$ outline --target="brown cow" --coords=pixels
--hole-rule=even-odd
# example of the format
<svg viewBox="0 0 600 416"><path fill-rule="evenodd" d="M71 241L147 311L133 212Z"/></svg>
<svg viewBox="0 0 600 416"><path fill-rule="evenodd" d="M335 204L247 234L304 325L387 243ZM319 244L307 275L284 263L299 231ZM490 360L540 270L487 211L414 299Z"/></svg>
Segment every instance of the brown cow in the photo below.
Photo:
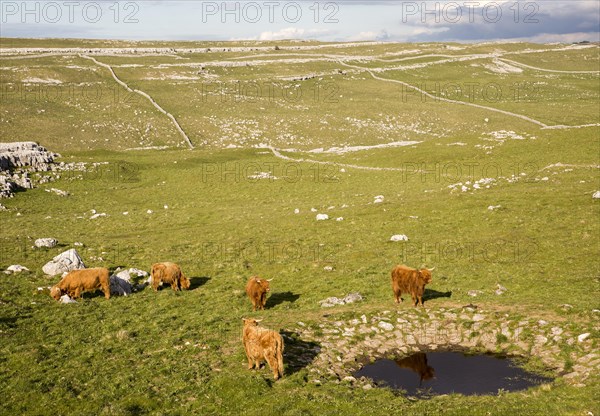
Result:
<svg viewBox="0 0 600 416"><path fill-rule="evenodd" d="M110 299L110 287L109 270L105 268L91 268L89 269L80 269L71 271L56 285L51 288L50 294L54 299L59 300L65 294L72 298L79 298L84 291L94 291L98 289L102 290L106 299Z"/></svg>
<svg viewBox="0 0 600 416"><path fill-rule="evenodd" d="M392 286L395 298L395 302L398 303L403 300L401 297L402 292L406 292L410 293L415 308L419 303L423 307L422 295L423 296L426 284L430 283L432 279L431 272L434 268L430 269L424 268L417 270L404 265L398 265L391 271L392 282Z"/></svg>
<svg viewBox="0 0 600 416"><path fill-rule="evenodd" d="M252 276L248 281L245 289L247 294L251 301L253 306L253 310L254 312L257 308L263 310L266 303L267 294L270 290L269 282L273 279L265 280L267 279L262 279L257 276Z"/></svg>
<svg viewBox="0 0 600 416"><path fill-rule="evenodd" d="M157 291L159 286L163 283L169 283L174 291L190 289L190 281L182 272L180 266L171 262L154 263L151 270L152 284L154 291Z"/></svg>
<svg viewBox="0 0 600 416"><path fill-rule="evenodd" d="M397 365L403 368L409 369L413 371L419 375L420 379L420 386L423 380L428 380L432 379L435 375L434 368L428 365L427 358L425 353L417 353L408 357L395 361Z"/></svg>
<svg viewBox="0 0 600 416"><path fill-rule="evenodd" d="M283 354L284 344L282 336L278 332L258 326L259 320L243 318L243 343L248 361L248 369L259 369L262 362L266 361L271 369L275 380L283 376Z"/></svg>

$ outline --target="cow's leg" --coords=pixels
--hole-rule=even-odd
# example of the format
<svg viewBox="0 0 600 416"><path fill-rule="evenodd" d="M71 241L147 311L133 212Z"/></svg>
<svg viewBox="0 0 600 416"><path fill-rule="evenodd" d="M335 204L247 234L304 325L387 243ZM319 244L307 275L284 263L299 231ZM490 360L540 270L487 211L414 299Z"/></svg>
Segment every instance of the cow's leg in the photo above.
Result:
<svg viewBox="0 0 600 416"><path fill-rule="evenodd" d="M101 288L104 294L106 299L110 299L110 285L102 285L102 288Z"/></svg>
<svg viewBox="0 0 600 416"><path fill-rule="evenodd" d="M395 302L398 303L402 302L404 300L401 297L401 291L397 291L396 293L395 291Z"/></svg>
<svg viewBox="0 0 600 416"><path fill-rule="evenodd" d="M152 281L152 286L154 291L156 292L158 291L158 287L160 283L160 280L156 277L153 276Z"/></svg>
<svg viewBox="0 0 600 416"><path fill-rule="evenodd" d="M76 298L80 298L81 294L81 288L77 287L74 292L73 297Z"/></svg>
<svg viewBox="0 0 600 416"><path fill-rule="evenodd" d="M413 302L413 306L417 307L418 301L415 294L411 294L412 302Z"/></svg>
<svg viewBox="0 0 600 416"><path fill-rule="evenodd" d="M273 373L274 378L276 381L279 377L278 365L276 357L272 354L269 354L264 356L270 368Z"/></svg>
<svg viewBox="0 0 600 416"><path fill-rule="evenodd" d="M265 310L264 309L266 302L266 293L263 293L261 296L261 310Z"/></svg>
<svg viewBox="0 0 600 416"><path fill-rule="evenodd" d="M422 297L422 295L420 295L418 296L419 304L423 307L424 307Z"/></svg>

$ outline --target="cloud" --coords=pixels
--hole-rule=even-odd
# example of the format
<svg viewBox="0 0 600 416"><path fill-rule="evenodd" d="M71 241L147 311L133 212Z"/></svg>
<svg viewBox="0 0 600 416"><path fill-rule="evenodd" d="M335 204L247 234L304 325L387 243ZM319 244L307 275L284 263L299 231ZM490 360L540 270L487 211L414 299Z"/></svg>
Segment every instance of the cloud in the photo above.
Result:
<svg viewBox="0 0 600 416"><path fill-rule="evenodd" d="M370 31L361 32L356 35L348 37L348 40L355 41L383 41L390 40L390 36L386 30L382 30L378 32Z"/></svg>
<svg viewBox="0 0 600 416"><path fill-rule="evenodd" d="M486 5L475 7L457 9L454 5L459 3L440 3L438 11L428 14L418 8L403 16L398 26L408 35L395 40L414 41L461 41L512 40L530 40L536 42L543 42L547 39L581 39L586 34L588 40L598 39L600 16L600 9L597 1L584 1L571 2L530 2L526 3L508 2L490 2ZM435 8L429 7L429 12Z"/></svg>
<svg viewBox="0 0 600 416"><path fill-rule="evenodd" d="M303 28L288 27L275 32L273 31L265 31L260 33L257 40L262 40L267 41L272 40L295 39L317 38L322 37L330 33L330 31L326 29L311 29L307 30Z"/></svg>

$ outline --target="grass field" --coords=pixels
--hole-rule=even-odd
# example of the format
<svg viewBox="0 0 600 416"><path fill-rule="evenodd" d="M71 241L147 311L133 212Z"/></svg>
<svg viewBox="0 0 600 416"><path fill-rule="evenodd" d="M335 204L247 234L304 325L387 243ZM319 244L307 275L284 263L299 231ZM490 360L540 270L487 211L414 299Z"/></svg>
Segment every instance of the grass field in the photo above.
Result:
<svg viewBox="0 0 600 416"><path fill-rule="evenodd" d="M108 70L77 54L0 55L0 142L33 140L62 155L58 162L109 162L79 175L66 171L60 179L1 201L8 210L0 212L0 269L20 263L32 271L0 276L0 382L3 394L0 415L279 414L599 415L600 386L597 365L585 385L575 386L558 376L554 383L522 392L479 397L445 396L416 402L387 389L362 390L331 379L315 385L311 364L290 372L274 383L269 370L247 371L241 340L241 317L261 317L269 328L296 332L300 321L310 326L411 306L394 304L388 274L395 264L436 266L429 288L452 296L426 299L426 309L457 308L473 303L488 310L578 325L592 334L584 348L598 350L600 295L600 201L591 197L600 187L600 83L600 48L596 45L485 44L481 45L387 44L285 51L293 43L169 44L3 39L2 48L146 47L211 48L211 52L125 55L92 54L130 87L146 92L179 122L195 149L190 149L171 121L145 98L118 85ZM42 265L74 244L88 266L149 268L156 261L176 261L192 280L192 291L146 290L107 301L97 292L74 304L63 305L36 291L59 281L43 274ZM267 310L254 313L242 289L252 274L274 279ZM358 291L365 301L323 310L317 301ZM53 249L32 249L35 238L54 237L61 243ZM581 344L559 344L564 356L585 350ZM224 52L215 48L265 46L270 50ZM440 100L374 75L420 87ZM393 234L407 234L409 242L389 242ZM52 187L70 192L67 198L44 191ZM371 147L405 141L418 142L403 146ZM315 221L316 213L328 213L329 221ZM495 295L497 283L508 289L503 295ZM108 216L91 220L91 209ZM462 61L428 55L463 56ZM271 178L254 179L261 172L269 172ZM373 203L376 195L384 195L384 203ZM479 190L472 183L486 178Z"/></svg>

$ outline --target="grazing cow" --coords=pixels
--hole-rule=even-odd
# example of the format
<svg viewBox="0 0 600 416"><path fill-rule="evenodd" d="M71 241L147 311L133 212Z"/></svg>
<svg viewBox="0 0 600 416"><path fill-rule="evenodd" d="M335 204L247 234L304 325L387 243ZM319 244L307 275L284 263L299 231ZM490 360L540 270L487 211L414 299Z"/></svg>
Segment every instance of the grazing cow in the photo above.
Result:
<svg viewBox="0 0 600 416"><path fill-rule="evenodd" d="M257 308L263 310L266 303L267 294L270 290L269 282L273 279L265 280L267 279L262 279L257 276L253 276L248 281L245 289L247 294L251 301L253 306L253 310L254 312Z"/></svg>
<svg viewBox="0 0 600 416"><path fill-rule="evenodd" d="M420 387L423 380L428 380L432 379L435 375L434 368L428 365L427 358L425 353L417 353L408 357L395 361L399 367L409 369L413 371L419 375L420 379Z"/></svg>
<svg viewBox="0 0 600 416"><path fill-rule="evenodd" d="M282 336L277 332L258 326L258 322L262 320L248 319L243 319L243 343L248 361L248 369L259 369L262 362L266 361L271 369L275 380L283 376L283 354L284 344Z"/></svg>
<svg viewBox="0 0 600 416"><path fill-rule="evenodd" d="M432 279L431 272L434 268L430 269L424 268L417 270L404 265L398 265L391 271L392 282L392 286L395 298L395 302L398 303L403 300L401 297L402 292L406 292L410 293L415 308L419 303L423 307L422 295L423 296L426 284L430 283Z"/></svg>
<svg viewBox="0 0 600 416"><path fill-rule="evenodd" d="M72 298L79 298L84 291L94 291L98 289L102 290L106 299L110 299L110 282L108 269L104 268L91 268L89 269L80 269L71 271L54 286L50 289L50 294L54 299L59 300L65 294Z"/></svg>
<svg viewBox="0 0 600 416"><path fill-rule="evenodd" d="M156 263L152 265L151 273L152 281L152 286L155 292L162 283L169 283L174 291L190 289L190 281L182 272L180 266L171 262L163 262L161 263Z"/></svg>

